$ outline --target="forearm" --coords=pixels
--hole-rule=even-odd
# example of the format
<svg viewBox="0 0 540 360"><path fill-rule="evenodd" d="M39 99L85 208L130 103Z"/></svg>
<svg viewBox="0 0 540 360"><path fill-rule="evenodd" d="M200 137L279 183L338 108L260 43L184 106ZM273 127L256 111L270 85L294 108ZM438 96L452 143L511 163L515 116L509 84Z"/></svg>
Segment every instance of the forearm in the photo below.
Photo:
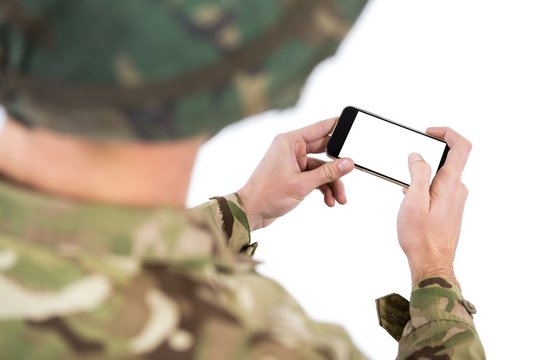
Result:
<svg viewBox="0 0 540 360"><path fill-rule="evenodd" d="M461 291L460 285L455 275L453 267L453 260L443 259L438 259L436 260L426 261L422 261L418 264L415 264L411 261L409 261L409 265L411 274L411 280L413 289L421 280L432 277L440 277L446 279L460 291Z"/></svg>
<svg viewBox="0 0 540 360"><path fill-rule="evenodd" d="M70 136L62 135L43 130L30 130L13 121L9 121L0 137L0 170L4 176L46 192L84 200L143 206L165 205L179 207L184 206L193 161L202 138L190 141L161 144L109 143L90 141Z"/></svg>

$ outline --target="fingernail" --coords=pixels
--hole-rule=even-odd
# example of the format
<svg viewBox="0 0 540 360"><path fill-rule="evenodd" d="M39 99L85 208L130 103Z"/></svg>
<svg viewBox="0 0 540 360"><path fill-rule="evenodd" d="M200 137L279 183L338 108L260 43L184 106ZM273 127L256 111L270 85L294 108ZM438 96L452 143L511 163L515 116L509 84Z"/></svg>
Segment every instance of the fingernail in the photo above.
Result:
<svg viewBox="0 0 540 360"><path fill-rule="evenodd" d="M338 163L338 168L341 173L344 173L350 171L351 166L350 162L352 161L349 159L340 159Z"/></svg>
<svg viewBox="0 0 540 360"><path fill-rule="evenodd" d="M409 156L409 160L410 162L423 160L423 159L420 154L416 153L411 153Z"/></svg>

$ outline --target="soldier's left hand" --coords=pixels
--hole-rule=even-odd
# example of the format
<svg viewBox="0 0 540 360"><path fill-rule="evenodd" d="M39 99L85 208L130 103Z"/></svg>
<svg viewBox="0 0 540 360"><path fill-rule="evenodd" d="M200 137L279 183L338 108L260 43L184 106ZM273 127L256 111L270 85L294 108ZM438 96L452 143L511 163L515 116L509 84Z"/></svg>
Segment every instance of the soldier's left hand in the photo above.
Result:
<svg viewBox="0 0 540 360"><path fill-rule="evenodd" d="M268 225L276 219L292 210L309 194L317 187L324 195L324 200L327 206L332 207L336 201L341 204L346 204L345 188L339 177L351 172L354 166L352 160L345 158L327 162L309 157L308 154L324 152L328 141L328 136L332 130L337 119L333 118L293 131L278 135L246 184L237 192L244 206L251 230L257 229Z"/></svg>

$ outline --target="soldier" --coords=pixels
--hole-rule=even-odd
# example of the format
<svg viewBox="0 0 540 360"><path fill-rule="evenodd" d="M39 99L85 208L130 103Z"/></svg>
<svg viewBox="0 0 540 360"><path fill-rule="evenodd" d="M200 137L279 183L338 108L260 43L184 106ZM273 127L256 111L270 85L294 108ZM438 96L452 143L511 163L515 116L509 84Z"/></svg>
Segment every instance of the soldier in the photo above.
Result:
<svg viewBox="0 0 540 360"><path fill-rule="evenodd" d="M0 12L0 34L2 77L2 103L8 112L0 115L0 172L5 176L0 187L0 359L120 358L181 359L359 359L365 358L339 326L313 322L280 285L258 274L251 258L258 244L251 242L251 232L294 209L313 189L320 188L327 206L347 202L340 177L353 170L349 158L326 163L307 157L311 153L322 152L336 119L330 119L277 137L247 184L234 194L218 197L194 209L183 210L193 160L202 141L225 124L270 107L286 107L294 102L304 77L319 59L332 53L365 3L357 1L265 1L234 2L50 0L46 1L3 1ZM451 149L446 163L429 188L429 167L417 154L409 157L412 182L398 216L398 239L410 263L413 285L411 304L396 294L377 300L381 324L400 342L398 358L485 358L472 318L474 307L462 297L452 268L467 191L460 178L471 147L467 140L448 128L432 128L430 134L446 139Z"/></svg>

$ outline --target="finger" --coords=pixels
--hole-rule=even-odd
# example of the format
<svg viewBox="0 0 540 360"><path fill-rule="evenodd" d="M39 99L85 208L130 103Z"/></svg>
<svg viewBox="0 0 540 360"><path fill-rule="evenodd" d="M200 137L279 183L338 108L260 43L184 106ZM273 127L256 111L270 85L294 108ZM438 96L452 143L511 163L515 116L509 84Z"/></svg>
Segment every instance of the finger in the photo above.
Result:
<svg viewBox="0 0 540 360"><path fill-rule="evenodd" d="M340 204L345 204L347 200L346 198L345 187L342 181L339 179L330 183L320 186L319 189L324 195L327 188L329 188L332 194L332 198ZM307 158L307 170L315 169L325 164L326 162L322 160L314 158Z"/></svg>
<svg viewBox="0 0 540 360"><path fill-rule="evenodd" d="M468 141L466 139L454 130L448 127L429 127L426 131L429 135L437 137L444 140L449 146L449 147L453 147L458 144L464 141Z"/></svg>
<svg viewBox="0 0 540 360"><path fill-rule="evenodd" d="M314 142L323 138L330 134L334 127L337 120L337 118L330 118L332 119L323 120L308 126L291 132L291 134L297 135L301 137L306 143Z"/></svg>
<svg viewBox="0 0 540 360"><path fill-rule="evenodd" d="M341 179L339 179L335 181L329 186L332 188L333 195L337 202L342 205L346 204L347 200L345 189L345 185Z"/></svg>
<svg viewBox="0 0 540 360"><path fill-rule="evenodd" d="M326 149L328 142L330 138L329 136L325 136L325 137L309 143L307 143L307 152L313 154L322 153L326 151Z"/></svg>
<svg viewBox="0 0 540 360"><path fill-rule="evenodd" d="M318 168L328 162L325 161L317 158L307 157L306 156L307 161L307 165L306 169L308 170L312 170Z"/></svg>
<svg viewBox="0 0 540 360"><path fill-rule="evenodd" d="M330 207L333 207L335 204L335 199L333 195L333 193L328 184L326 184L321 186L317 189L322 193L324 200L325 204Z"/></svg>
<svg viewBox="0 0 540 360"><path fill-rule="evenodd" d="M458 178L460 179L472 148L472 143L449 127L435 127L426 129L428 134L442 139L447 143L450 148L444 165L443 166L451 171Z"/></svg>
<svg viewBox="0 0 540 360"><path fill-rule="evenodd" d="M338 179L330 183L319 186L319 190L326 196L326 191L330 190L333 200L337 201L339 204L343 205L347 203L347 196L345 192L345 185L341 179ZM326 163L318 159L308 158L308 169L314 169Z"/></svg>
<svg viewBox="0 0 540 360"><path fill-rule="evenodd" d="M323 185L324 191L323 190L324 195L324 199L325 203L328 207L333 207L335 204L335 200L334 195L331 188L327 185Z"/></svg>
<svg viewBox="0 0 540 360"><path fill-rule="evenodd" d="M407 191L407 194L426 194L429 196L430 185L431 169L430 167L419 154L415 153L410 154L408 159L409 163L409 169L411 177L411 183Z"/></svg>
<svg viewBox="0 0 540 360"><path fill-rule="evenodd" d="M304 182L306 188L312 190L326 184L331 183L338 179L342 176L350 172L354 167L352 160L347 158L343 158L328 162L321 161L321 165L311 170L303 172L300 180ZM313 161L309 162L308 168L317 164L317 161Z"/></svg>

